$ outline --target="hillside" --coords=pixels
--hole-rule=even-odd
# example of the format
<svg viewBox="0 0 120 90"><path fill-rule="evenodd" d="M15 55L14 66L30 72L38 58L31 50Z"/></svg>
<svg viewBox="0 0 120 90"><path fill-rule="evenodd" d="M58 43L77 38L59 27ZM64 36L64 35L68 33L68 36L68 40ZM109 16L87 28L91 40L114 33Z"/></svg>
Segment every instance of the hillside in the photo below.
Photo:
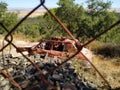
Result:
<svg viewBox="0 0 120 90"><path fill-rule="evenodd" d="M18 14L18 18L22 18L29 13L32 9L13 9L9 10L9 12L13 12L17 14ZM39 9L37 10L28 17L32 17L30 18L36 17L41 15L45 15L43 14L47 11L43 9Z"/></svg>

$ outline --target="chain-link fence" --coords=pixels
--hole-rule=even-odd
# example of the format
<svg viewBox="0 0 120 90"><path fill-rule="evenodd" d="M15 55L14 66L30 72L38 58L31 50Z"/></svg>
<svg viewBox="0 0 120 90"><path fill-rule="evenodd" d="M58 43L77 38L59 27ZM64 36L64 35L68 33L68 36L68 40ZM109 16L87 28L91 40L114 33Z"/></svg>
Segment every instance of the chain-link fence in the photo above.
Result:
<svg viewBox="0 0 120 90"><path fill-rule="evenodd" d="M90 40L86 43L81 45L79 41L76 41L75 37L70 33L70 32L64 25L57 16L54 15L45 5L45 0L41 0L39 5L38 5L32 10L23 18L10 30L8 30L6 26L4 26L2 22L0 22L0 26L7 32L7 35L5 35L4 39L7 43L4 45L3 43L3 47L0 48L0 52L3 52L5 48L9 47L11 45L17 50L18 50L25 59L27 59L27 61L31 63L31 65L37 69L37 72L39 72L41 78L40 78L38 83L36 84L39 84L42 80L49 88L49 90L51 86L52 87L51 90L55 90L53 89L57 90L57 88L53 87L55 86L51 84L46 78L48 78L49 75L53 74L55 70L56 70L64 64L73 58L79 53L81 53L92 66L101 77L106 83L110 88L110 84L109 83L99 71L93 64L84 54L80 52L82 49L84 47L89 44L102 35L108 31L112 28L116 26L120 23L120 21L118 21L109 27L101 33L94 38ZM72 55L68 57L62 62L58 65L53 68L46 73L44 73L44 71L34 62L28 57L21 52L13 42L13 38L12 34L26 19L40 7L44 7L51 16L52 17L53 17L55 21L56 19L56 21L63 29L71 38L75 41L77 49L77 52L76 52ZM0 74L7 78L8 78L9 82L14 86L18 88L18 90L22 90L21 86L16 82L4 64L3 67L4 65L4 69L0 69ZM3 64L7 61L3 58L5 57L2 58ZM30 90L32 90L31 88ZM4 57L4 54L3 55Z"/></svg>

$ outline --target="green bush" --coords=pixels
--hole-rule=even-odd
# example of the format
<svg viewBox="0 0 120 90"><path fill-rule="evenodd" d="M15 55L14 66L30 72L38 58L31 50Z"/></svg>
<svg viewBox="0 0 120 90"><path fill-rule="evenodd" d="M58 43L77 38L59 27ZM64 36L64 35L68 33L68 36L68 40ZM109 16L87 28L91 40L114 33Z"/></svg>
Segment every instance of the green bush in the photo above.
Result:
<svg viewBox="0 0 120 90"><path fill-rule="evenodd" d="M106 44L102 46L104 47L98 48L98 49L96 53L99 54L103 55L105 57L110 57L111 58L116 57L120 57L120 45L116 44L111 44L113 43L109 44Z"/></svg>

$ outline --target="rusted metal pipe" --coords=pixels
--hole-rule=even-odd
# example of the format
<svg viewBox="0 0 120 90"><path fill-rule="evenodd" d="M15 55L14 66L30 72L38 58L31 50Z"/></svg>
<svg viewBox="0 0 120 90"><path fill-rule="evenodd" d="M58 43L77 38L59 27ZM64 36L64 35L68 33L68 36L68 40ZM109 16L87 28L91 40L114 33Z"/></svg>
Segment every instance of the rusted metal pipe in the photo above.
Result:
<svg viewBox="0 0 120 90"><path fill-rule="evenodd" d="M5 46L3 43L3 46L0 50L0 52L4 50L12 41L13 39L13 37L10 33L10 42L8 42ZM3 25L4 24L0 22L0 26L7 32L9 32L9 30ZM5 41L5 38L4 39Z"/></svg>
<svg viewBox="0 0 120 90"><path fill-rule="evenodd" d="M97 72L106 83L109 87L111 87L109 83L100 72L90 60L81 52L80 53L84 56L85 60L87 60Z"/></svg>
<svg viewBox="0 0 120 90"><path fill-rule="evenodd" d="M5 70L3 71L4 70L0 70L0 74L1 74L6 78L8 78L9 82L14 86L18 88L18 90L22 90L21 86L15 81L14 80L12 76L10 74L7 69ZM6 71L6 74L5 72Z"/></svg>
<svg viewBox="0 0 120 90"><path fill-rule="evenodd" d="M38 65L37 65L33 62L20 51L18 50L24 58L25 58L36 68L39 72L39 73L43 75L42 79L47 85L51 85L44 77L44 75L42 71ZM12 42L11 45L15 47L17 50L17 48ZM10 41L8 40L7 40L8 42Z"/></svg>

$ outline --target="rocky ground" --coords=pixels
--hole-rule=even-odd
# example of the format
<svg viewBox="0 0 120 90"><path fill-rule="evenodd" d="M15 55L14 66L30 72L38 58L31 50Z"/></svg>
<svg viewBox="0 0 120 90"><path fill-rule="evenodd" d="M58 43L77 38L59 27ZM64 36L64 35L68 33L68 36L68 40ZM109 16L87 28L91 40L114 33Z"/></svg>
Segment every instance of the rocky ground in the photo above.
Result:
<svg viewBox="0 0 120 90"><path fill-rule="evenodd" d="M98 85L92 84L88 82L83 78L79 76L75 73L75 69L74 68L71 64L71 62L68 62L64 65L54 71L53 74L47 74L47 72L51 70L55 67L60 64L60 60L57 59L59 58L53 57L55 58L51 58L45 57L44 59L39 56L41 55L36 55L35 57L33 56L29 57L32 61L36 63L43 71L46 77L45 77L48 82L52 85L57 87L58 90L96 90ZM48 85L41 80L40 82L40 80L42 77L42 75L38 73L38 72L35 67L34 67L23 57L18 57L14 58L10 55L5 55L4 58L6 69L7 67L9 71L13 77L16 82L21 86L23 90L57 90L55 89L50 89L50 87L48 87ZM8 80L8 79L0 75L0 90L19 90L11 84ZM4 70L3 65L3 57L0 57L0 69Z"/></svg>
<svg viewBox="0 0 120 90"><path fill-rule="evenodd" d="M23 90L46 90L50 88L47 85L47 84L39 80L42 78L40 73L36 70L36 68L31 65L24 57L20 57L12 58L11 55L5 55L4 58L5 58L4 61L6 67L14 78L15 81L21 86ZM50 75L51 74L46 75L46 79L51 85L55 86L57 85L58 90L92 90L97 88L97 86L96 85L92 85L90 84L82 78L77 75L74 71L74 67L71 64L71 62L67 62L67 63L56 70ZM55 67L60 64L60 60L59 60L56 58L43 58L45 59L40 58L40 55L35 56L37 57L31 56L30 59L34 62L42 69L44 74L45 74L50 70L51 70ZM1 75L0 76L0 90L17 90L17 88L12 85L8 80L9 79L5 78ZM3 57L0 57L1 62L0 65L0 69L4 70L3 65Z"/></svg>
<svg viewBox="0 0 120 90"><path fill-rule="evenodd" d="M79 63L78 64L76 60L73 60L71 66L71 62L66 63L66 64L55 71L54 72L52 75L46 75L46 80L51 84L54 86L57 85L58 89L59 90L67 90L66 88L72 88L68 90L97 90L109 90L108 87L106 87L104 82L95 70L92 68L86 71L83 69L79 67L81 67ZM46 90L45 87L50 89L47 85L42 82L41 82L38 80L42 77L41 76L38 72L25 58L21 56L21 54L16 53L16 52L15 48L10 49L10 47L8 47L4 50L5 60L5 66L6 66L16 82L21 86L23 90ZM100 57L97 55L92 62L101 73L108 81L113 90L120 90L120 62L119 64L120 58L116 58L114 59L110 58ZM40 54L35 57L33 56L29 57L32 61L36 63L39 67L41 67L45 75L50 69L51 69L58 65L61 62L56 58L46 58L44 59L40 58ZM0 90L19 90L11 84L8 80L7 78L3 77L4 76L0 74ZM3 58L1 55L2 52L0 52L0 70L4 70L3 65ZM27 42L21 41L19 41L23 39L21 39L17 41L14 41L15 45L17 45L17 46ZM4 41L0 40L0 47L3 47L2 42ZM12 56L7 54L12 53ZM25 52L24 54L26 54ZM13 56L15 57L12 57Z"/></svg>

